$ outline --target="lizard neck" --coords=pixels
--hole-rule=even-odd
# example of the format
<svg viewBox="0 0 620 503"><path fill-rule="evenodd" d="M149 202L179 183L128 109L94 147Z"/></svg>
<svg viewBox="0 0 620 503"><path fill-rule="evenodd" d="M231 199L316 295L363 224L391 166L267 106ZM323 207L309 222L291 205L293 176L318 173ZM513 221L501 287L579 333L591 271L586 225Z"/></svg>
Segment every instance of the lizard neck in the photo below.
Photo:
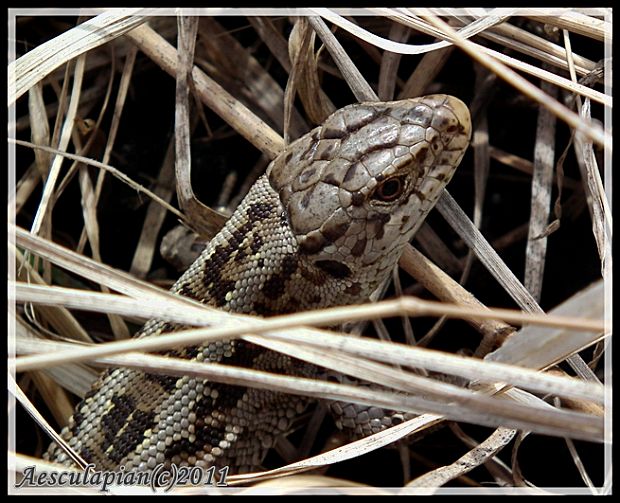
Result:
<svg viewBox="0 0 620 503"><path fill-rule="evenodd" d="M287 214L266 175L257 181L218 235L211 241L197 260L181 277L173 287L173 291L229 311L266 316L344 304L358 303L365 300L382 278L377 278L361 283L344 264L322 260L303 252L289 225Z"/></svg>

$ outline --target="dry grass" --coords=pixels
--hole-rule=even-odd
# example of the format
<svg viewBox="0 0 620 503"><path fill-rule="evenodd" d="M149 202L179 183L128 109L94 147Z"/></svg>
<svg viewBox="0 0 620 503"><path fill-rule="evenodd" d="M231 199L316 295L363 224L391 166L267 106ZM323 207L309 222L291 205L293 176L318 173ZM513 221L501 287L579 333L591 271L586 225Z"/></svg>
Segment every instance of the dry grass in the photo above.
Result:
<svg viewBox="0 0 620 503"><path fill-rule="evenodd" d="M336 487L343 491L383 492L377 486L402 486L401 493L435 492L447 484L466 492L475 487L513 487L544 492L545 486L605 491L609 480L603 458L611 439L603 411L609 392L603 371L611 320L604 292L609 289L611 217L601 160L610 168L611 140L603 122L611 105L611 91L603 86L604 37L611 38L609 11L564 9L547 18L542 10L437 10L375 9L362 16L315 8L311 17L145 18L136 9L111 11L91 18L17 17L17 60L9 64L10 148L15 150L15 185L9 193L9 253L16 267L8 289L17 306L8 308L14 330L9 365L18 375L9 381L14 415L23 418L23 407L50 435L72 415L72 394L84 395L100 366L120 365L177 375L191 374L222 382L382 406L420 414L417 418L357 442L344 441L329 423L299 432L293 443L282 441L273 470L228 478L242 493ZM176 275L157 257L160 239L179 220L207 239L215 234L255 178L284 147L346 102L409 97L436 92L455 94L470 104L475 130L471 150L434 213L415 239L423 254L411 246L405 251L390 295L408 297L363 305L263 319L224 313L166 292ZM234 336L386 387L382 389L288 377L222 365L217 367L141 353ZM18 419L19 440L11 459L17 472L35 462L48 442L37 425ZM129 338L137 325L153 315L197 327L153 340ZM323 330L341 323L380 340ZM451 427L429 433L413 445L401 440L445 422ZM157 160L134 166L142 148L162 152ZM468 381L466 389L436 378L439 372ZM150 126L151 108L161 111L156 130ZM471 222L459 205L474 209ZM154 133L162 140L138 143Z"/></svg>

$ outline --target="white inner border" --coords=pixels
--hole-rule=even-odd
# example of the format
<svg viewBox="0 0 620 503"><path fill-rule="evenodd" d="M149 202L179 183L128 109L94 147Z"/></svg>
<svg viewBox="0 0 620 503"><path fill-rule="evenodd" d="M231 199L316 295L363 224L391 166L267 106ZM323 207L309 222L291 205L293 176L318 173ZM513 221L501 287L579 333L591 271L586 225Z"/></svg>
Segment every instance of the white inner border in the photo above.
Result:
<svg viewBox="0 0 620 503"><path fill-rule="evenodd" d="M145 15L170 16L184 15L209 16L302 16L316 15L323 9L297 8L148 8L143 10ZM16 16L93 16L118 9L90 8L9 8L8 13L8 63L16 59ZM16 463L12 455L15 451L15 409L14 368L8 368L8 442L7 465L8 470L7 487L8 494L41 494L48 491L31 489L18 491L14 488ZM612 431L612 394L610 382L612 355L612 338L607 336L604 360L606 377L608 384L605 389L605 431ZM435 494L498 494L532 494L532 490L527 488L440 488L435 490ZM8 305L7 334L7 350L9 358L15 358L15 290L7 285ZM493 10L494 14L532 15L555 15L567 12L566 8L502 8ZM612 257L608 257L610 264L608 277L604 277L605 293L605 322L610 335L612 326ZM606 148L604 158L604 178L605 194L612 209L612 156L610 148ZM377 489L351 488L310 488L305 491L309 494L364 494L375 493ZM604 459L605 484L598 489L600 494L611 494L612 483L611 444L606 444ZM337 8L329 10L343 16L378 16L387 9L377 8ZM15 188L15 144L10 144L8 150L8 187ZM611 8L584 8L579 11L588 15L600 15L611 25L613 20ZM543 489L554 494L593 494L589 488L547 488ZM380 488L381 491L397 494L417 494L427 491L423 489L405 489L400 488ZM604 82L606 95L612 96L612 81L611 68L606 67ZM612 56L612 45L611 34L606 34L604 46L604 58L609 61ZM15 263L8 254L8 280L15 281ZM248 492L247 488L231 488L214 488L217 493L229 493ZM280 494L281 490L274 488L253 489L252 494ZM605 126L611 135L612 108L605 108ZM15 204L8 204L8 222L15 224ZM8 112L9 125L15 123L15 105L10 105ZM8 245L15 245L15 233L8 231ZM442 8L427 9L438 14L446 14ZM450 9L452 13L458 12L466 13L466 9ZM605 434L606 438L612 438L612 434Z"/></svg>

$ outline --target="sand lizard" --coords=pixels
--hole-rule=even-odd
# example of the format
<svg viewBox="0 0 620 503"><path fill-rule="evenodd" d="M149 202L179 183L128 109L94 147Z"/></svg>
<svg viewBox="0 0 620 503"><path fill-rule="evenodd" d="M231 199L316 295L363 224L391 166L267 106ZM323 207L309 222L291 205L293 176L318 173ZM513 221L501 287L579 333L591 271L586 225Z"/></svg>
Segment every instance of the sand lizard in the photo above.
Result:
<svg viewBox="0 0 620 503"><path fill-rule="evenodd" d="M471 121L468 109L459 99L445 95L434 95L408 100L354 104L334 112L324 123L289 145L268 167L221 230L172 288L173 292L228 311L265 316L363 302L389 276L406 243L410 241L457 168L471 139ZM151 469L159 463L202 466L230 466L231 473L248 471L257 468L278 437L290 431L292 419L304 411L311 398L211 382L205 380L146 374L136 370L117 368L105 371L75 411L62 436L83 459L101 469ZM200 361L225 363L292 375L318 377L321 371L317 367L236 339L171 351L166 355ZM340 405L334 413L341 416L338 423L368 433L389 426L390 416L375 408L360 411L357 418L344 417ZM152 336L184 328L159 320L149 320L136 336ZM68 465L72 460L54 443L44 457Z"/></svg>

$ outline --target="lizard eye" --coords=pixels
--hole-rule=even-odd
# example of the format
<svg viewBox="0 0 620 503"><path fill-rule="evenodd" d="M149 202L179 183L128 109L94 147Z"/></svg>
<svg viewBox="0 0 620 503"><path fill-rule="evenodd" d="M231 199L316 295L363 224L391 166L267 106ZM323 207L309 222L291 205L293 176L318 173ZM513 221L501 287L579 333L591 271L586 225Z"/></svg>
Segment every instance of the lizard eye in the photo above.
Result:
<svg viewBox="0 0 620 503"><path fill-rule="evenodd" d="M378 185L373 192L372 199L376 199L385 202L391 202L399 198L405 188L405 177L395 177L387 179Z"/></svg>

